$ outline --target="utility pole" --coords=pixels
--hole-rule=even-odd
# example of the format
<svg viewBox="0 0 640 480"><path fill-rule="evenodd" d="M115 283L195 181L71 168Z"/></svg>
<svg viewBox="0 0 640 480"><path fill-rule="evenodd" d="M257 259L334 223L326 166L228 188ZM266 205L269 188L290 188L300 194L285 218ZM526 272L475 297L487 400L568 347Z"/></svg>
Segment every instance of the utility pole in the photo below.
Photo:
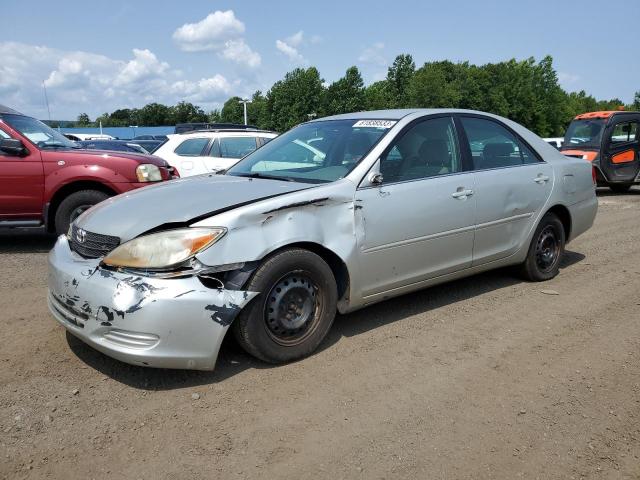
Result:
<svg viewBox="0 0 640 480"><path fill-rule="evenodd" d="M252 102L248 99L243 99L238 102L242 104L243 104L244 110L244 125L248 125L247 110L247 104Z"/></svg>

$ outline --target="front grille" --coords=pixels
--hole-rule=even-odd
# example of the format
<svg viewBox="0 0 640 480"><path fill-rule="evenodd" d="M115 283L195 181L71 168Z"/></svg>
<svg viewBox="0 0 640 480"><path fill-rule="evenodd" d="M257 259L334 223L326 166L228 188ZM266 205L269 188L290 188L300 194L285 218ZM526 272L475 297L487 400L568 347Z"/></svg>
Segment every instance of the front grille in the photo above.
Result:
<svg viewBox="0 0 640 480"><path fill-rule="evenodd" d="M70 243L71 249L80 255L86 258L99 258L104 256L110 252L120 244L120 240L118 237L94 233L78 228L74 223L72 226Z"/></svg>

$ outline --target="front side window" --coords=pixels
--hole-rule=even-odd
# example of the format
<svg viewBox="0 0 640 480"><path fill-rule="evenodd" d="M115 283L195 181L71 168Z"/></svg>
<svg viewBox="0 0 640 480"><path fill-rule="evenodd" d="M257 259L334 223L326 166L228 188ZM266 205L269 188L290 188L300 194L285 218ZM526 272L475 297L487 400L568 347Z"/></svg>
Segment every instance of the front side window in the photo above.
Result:
<svg viewBox="0 0 640 480"><path fill-rule="evenodd" d="M454 124L452 117L443 117L423 121L413 126L400 137L380 160L380 170L385 184L407 181L455 173L462 171L461 156Z"/></svg>
<svg viewBox="0 0 640 480"><path fill-rule="evenodd" d="M311 183L325 183L337 180L348 174L371 149L389 130L396 122L388 120L329 120L312 122L300 125L270 141L250 154L227 171L228 175L283 179Z"/></svg>
<svg viewBox="0 0 640 480"><path fill-rule="evenodd" d="M475 170L479 170L509 167L538 162L537 158L532 151L504 127L495 121L472 117L461 117L461 122L467 136Z"/></svg>
<svg viewBox="0 0 640 480"><path fill-rule="evenodd" d="M205 148L209 142L209 138L190 138L182 142L174 151L177 155L182 156L201 156Z"/></svg>
<svg viewBox="0 0 640 480"><path fill-rule="evenodd" d="M637 138L638 124L637 122L625 122L623 123L619 123L614 126L611 137L611 143L612 145L630 142L634 142Z"/></svg>
<svg viewBox="0 0 640 480"><path fill-rule="evenodd" d="M257 149L256 148L256 141L255 137L227 137L225 138L220 138L220 156L224 158L240 159Z"/></svg>

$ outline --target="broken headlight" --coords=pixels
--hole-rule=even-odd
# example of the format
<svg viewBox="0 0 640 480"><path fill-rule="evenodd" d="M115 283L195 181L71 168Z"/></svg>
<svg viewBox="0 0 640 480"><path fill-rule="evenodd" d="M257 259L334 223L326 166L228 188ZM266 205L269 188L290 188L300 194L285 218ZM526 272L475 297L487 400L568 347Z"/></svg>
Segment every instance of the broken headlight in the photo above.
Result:
<svg viewBox="0 0 640 480"><path fill-rule="evenodd" d="M117 247L103 259L103 264L114 267L120 267L154 269L162 269L179 265L216 242L226 233L226 229L221 227L212 228L188 228L172 230L142 236L129 241Z"/></svg>

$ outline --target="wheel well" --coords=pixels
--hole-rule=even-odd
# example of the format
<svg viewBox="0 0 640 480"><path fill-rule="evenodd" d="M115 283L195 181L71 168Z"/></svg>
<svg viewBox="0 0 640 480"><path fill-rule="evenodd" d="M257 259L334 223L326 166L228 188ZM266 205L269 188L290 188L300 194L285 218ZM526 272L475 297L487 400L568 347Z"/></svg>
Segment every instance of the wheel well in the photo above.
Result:
<svg viewBox="0 0 640 480"><path fill-rule="evenodd" d="M556 205L551 208L547 211L553 213L558 216L563 226L566 241L568 241L570 237L571 231L571 216L569 210L565 206L561 205Z"/></svg>
<svg viewBox="0 0 640 480"><path fill-rule="evenodd" d="M293 248L300 248L308 250L318 255L328 264L332 271L335 278L338 291L338 301L347 299L349 297L350 283L349 273L346 265L340 257L332 251L319 244L311 242L299 242L297 243L289 244L280 248L276 252L284 249ZM271 251L270 255L276 253Z"/></svg>
<svg viewBox="0 0 640 480"><path fill-rule="evenodd" d="M65 185L55 192L49 204L46 221L47 230L51 232L55 230L55 214L60 204L65 198L73 193L83 190L95 190L103 192L111 197L117 193L100 182L92 181L77 181Z"/></svg>

